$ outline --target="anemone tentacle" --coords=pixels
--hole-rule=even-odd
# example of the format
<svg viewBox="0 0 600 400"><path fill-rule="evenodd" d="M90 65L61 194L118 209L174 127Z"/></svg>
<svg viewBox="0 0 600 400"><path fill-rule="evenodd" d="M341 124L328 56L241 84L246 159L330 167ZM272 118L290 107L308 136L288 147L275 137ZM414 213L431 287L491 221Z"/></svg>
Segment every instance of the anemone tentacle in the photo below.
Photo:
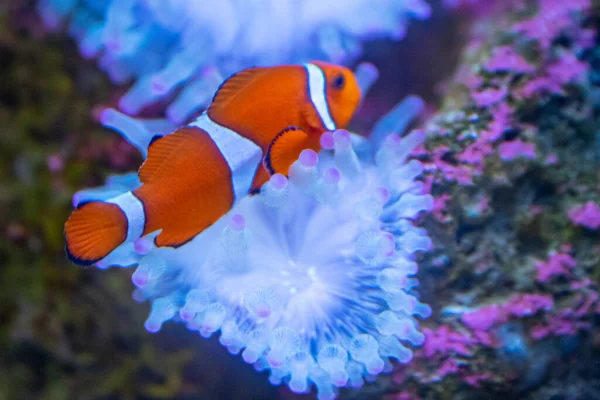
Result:
<svg viewBox="0 0 600 400"><path fill-rule="evenodd" d="M229 75L250 66L308 62L315 59L329 61L339 64L348 64L360 54L362 42L376 38L402 39L410 19L427 19L432 12L426 0L381 0L374 2L367 0L342 1L336 0L264 0L258 3L245 0L200 1L196 0L38 0L38 11L46 27L56 29L64 23L68 24L70 34L78 41L81 54L87 58L96 58L99 65L116 84L134 83L120 101L119 108L129 115L139 113L144 107L153 103L173 100L165 111L168 119L177 124L184 122L194 113L208 104L219 84Z"/></svg>

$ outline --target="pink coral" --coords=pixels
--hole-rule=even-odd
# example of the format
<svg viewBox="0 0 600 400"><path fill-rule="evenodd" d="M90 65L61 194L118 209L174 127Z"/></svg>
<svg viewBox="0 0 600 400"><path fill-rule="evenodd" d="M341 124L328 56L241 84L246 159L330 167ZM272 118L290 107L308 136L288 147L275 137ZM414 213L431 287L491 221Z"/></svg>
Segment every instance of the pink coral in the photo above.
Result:
<svg viewBox="0 0 600 400"><path fill-rule="evenodd" d="M490 347L494 347L498 344L492 328L509 321L513 317L520 318L532 316L542 311L543 323L539 323L532 327L529 333L533 339L541 339L550 335L571 335L576 333L580 330L589 329L591 324L583 319L591 314L600 312L600 295L589 286L594 284L590 281L582 281L573 286L574 289L579 288L582 293L575 297L571 306L556 310L553 297L545 294L515 294L507 301L501 304L487 305L461 315L461 322L471 330L473 335L470 344L479 344ZM568 263L567 267L574 266L575 259L564 257L557 257L554 262Z"/></svg>
<svg viewBox="0 0 600 400"><path fill-rule="evenodd" d="M571 221L575 224L586 228L594 230L600 228L600 206L592 201L590 201L582 205L576 206L572 208L568 211L568 216Z"/></svg>
<svg viewBox="0 0 600 400"><path fill-rule="evenodd" d="M512 117L514 110L504 102L494 107L492 111L493 120L488 125L487 130L481 132L480 138L488 142L495 142L501 138L505 130L511 126L512 122Z"/></svg>
<svg viewBox="0 0 600 400"><path fill-rule="evenodd" d="M534 159L536 156L535 144L525 142L519 139L513 141L501 143L498 147L498 152L501 158L506 161L512 160L518 157L521 157L529 159Z"/></svg>
<svg viewBox="0 0 600 400"><path fill-rule="evenodd" d="M538 340L550 335L562 336L567 335L574 335L579 331L589 329L592 325L588 322L579 320L573 318L571 310L561 310L561 312L548 318L543 324L539 324L533 327L530 333L531 337Z"/></svg>
<svg viewBox="0 0 600 400"><path fill-rule="evenodd" d="M579 317L583 317L590 314L590 312L598 312L596 307L594 308L595 305L599 305L598 301L600 296L596 291L592 290L587 290L579 294L579 305L573 309L573 314Z"/></svg>
<svg viewBox="0 0 600 400"><path fill-rule="evenodd" d="M531 65L510 46L504 46L494 49L492 56L485 65L485 68L491 72L505 72L509 71L517 73L534 73L536 68Z"/></svg>
<svg viewBox="0 0 600 400"><path fill-rule="evenodd" d="M587 72L589 68L588 64L579 61L575 55L569 52L564 52L558 60L558 61L548 66L545 75L538 76L525 84L518 92L519 97L524 99L540 93L559 94L563 92L562 87L564 85L579 80Z"/></svg>
<svg viewBox="0 0 600 400"><path fill-rule="evenodd" d="M474 175L479 173L482 171L475 171L467 166L463 165L457 165L459 166L452 165L442 160L442 156L450 151L447 146L439 146L432 151L433 161L432 169L439 171L447 181L455 181L462 185L470 185L474 184L472 179Z"/></svg>
<svg viewBox="0 0 600 400"><path fill-rule="evenodd" d="M491 145L485 139L481 139L481 138L476 141L470 145L459 155L458 159L462 162L469 164L478 165L482 164L487 156L493 153L493 149Z"/></svg>
<svg viewBox="0 0 600 400"><path fill-rule="evenodd" d="M444 355L451 352L465 356L471 355L471 352L468 347L473 344L473 340L469 335L460 333L453 330L448 325L442 325L435 331L427 328L423 329L425 340L423 351L425 357L430 357L438 353Z"/></svg>
<svg viewBox="0 0 600 400"><path fill-rule="evenodd" d="M445 360L442 365L438 369L436 378L431 380L434 381L438 381L445 376L452 373L457 373L459 369L459 365L457 361L454 359L450 358L446 360Z"/></svg>
<svg viewBox="0 0 600 400"><path fill-rule="evenodd" d="M448 194L444 194L440 196L435 198L434 199L434 203L432 213L437 220L441 222L449 222L449 217L445 214L447 203L452 197Z"/></svg>
<svg viewBox="0 0 600 400"><path fill-rule="evenodd" d="M495 304L492 305L484 306L474 311L464 313L461 317L462 322L471 329L476 331L481 330L486 331L498 323L505 322L507 319L507 315L502 306Z"/></svg>
<svg viewBox="0 0 600 400"><path fill-rule="evenodd" d="M482 91L478 92L472 93L472 96L475 102L478 107L487 107L500 102L506 97L507 93L507 88L501 88L499 89L486 89Z"/></svg>
<svg viewBox="0 0 600 400"><path fill-rule="evenodd" d="M590 0L571 0L567 1L561 0L540 0L540 13L545 14L545 16L557 15L564 14L572 12L583 11L591 7L591 4Z"/></svg>
<svg viewBox="0 0 600 400"><path fill-rule="evenodd" d="M482 330L475 330L473 333L474 338L476 342L476 343L489 347L491 347L495 346L496 342L494 335L490 332Z"/></svg>
<svg viewBox="0 0 600 400"><path fill-rule="evenodd" d="M489 346L493 345L494 340L490 334L489 330L497 325L508 322L511 316L516 317L521 317L534 315L539 311L548 311L553 309L554 305L552 297L548 295L534 294L517 294L512 296L509 300L501 304L494 304L482 306L475 310L467 312L462 314L461 320L473 333L477 343L485 344Z"/></svg>
<svg viewBox="0 0 600 400"><path fill-rule="evenodd" d="M464 381L473 386L478 387L479 387L481 382L489 380L492 376L488 373L480 373L478 374L471 374L464 377Z"/></svg>
<svg viewBox="0 0 600 400"><path fill-rule="evenodd" d="M536 325L531 329L530 334L530 335L533 339L538 340L542 339L550 335L550 330L548 326L544 325Z"/></svg>
<svg viewBox="0 0 600 400"><path fill-rule="evenodd" d="M576 260L568 254L562 253L553 253L550 257L547 262L538 262L535 264L537 271L537 280L543 282L548 281L552 276L567 275L576 264Z"/></svg>
<svg viewBox="0 0 600 400"><path fill-rule="evenodd" d="M537 94L558 94L562 93L562 86L555 80L547 76L541 76L533 79L528 82L521 88L517 92L518 98L522 99L526 99L531 97Z"/></svg>
<svg viewBox="0 0 600 400"><path fill-rule="evenodd" d="M557 62L549 66L547 70L549 77L561 84L567 84L580 78L589 70L589 64L579 61L575 55L569 52L564 52Z"/></svg>
<svg viewBox="0 0 600 400"><path fill-rule="evenodd" d="M547 18L544 18L544 14L541 13L535 17L517 24L513 28L514 31L520 33L529 39L536 40L540 45L542 49L547 50L550 46L552 39L561 31L571 25L571 19L566 15L558 15L551 24Z"/></svg>
<svg viewBox="0 0 600 400"><path fill-rule="evenodd" d="M548 295L532 294L518 294L512 296L507 303L504 304L504 310L514 316L521 317L534 315L539 311L549 311L553 309L554 303L552 296Z"/></svg>
<svg viewBox="0 0 600 400"><path fill-rule="evenodd" d="M547 50L550 46L553 39L572 25L571 13L576 12L580 12L590 8L591 5L589 0L571 0L567 1L559 0L540 0L538 13L530 19L516 24L513 28L514 31L522 34L530 39L537 40L543 50Z"/></svg>

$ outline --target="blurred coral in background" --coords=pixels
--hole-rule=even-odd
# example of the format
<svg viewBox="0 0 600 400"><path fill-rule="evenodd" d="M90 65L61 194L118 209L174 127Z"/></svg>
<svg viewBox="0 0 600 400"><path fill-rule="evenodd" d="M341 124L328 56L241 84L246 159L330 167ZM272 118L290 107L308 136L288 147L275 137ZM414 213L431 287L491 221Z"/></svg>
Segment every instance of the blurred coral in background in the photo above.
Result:
<svg viewBox="0 0 600 400"><path fill-rule="evenodd" d="M431 11L425 0L389 0L373 2L366 0L339 1L325 0L267 0L255 2L240 0L201 1L190 0L168 1L131 0L115 1L65 0L40 0L38 8L44 24L50 29L58 29L66 22L70 34L78 41L81 54L87 58L98 58L99 65L115 83L136 82L119 101L120 109L129 114L137 114L143 107L162 99L172 102L167 109L167 117L177 124L185 121L191 114L207 104L223 78L246 67L304 62L316 59L345 64L360 56L363 42L378 38L403 39L410 19L427 19Z"/></svg>

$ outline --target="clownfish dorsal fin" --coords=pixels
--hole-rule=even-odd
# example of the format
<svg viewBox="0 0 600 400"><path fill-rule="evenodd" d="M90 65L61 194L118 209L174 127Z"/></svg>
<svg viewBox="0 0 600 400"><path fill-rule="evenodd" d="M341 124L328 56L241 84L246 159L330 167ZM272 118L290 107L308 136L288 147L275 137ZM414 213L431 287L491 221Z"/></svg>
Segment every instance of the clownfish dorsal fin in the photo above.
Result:
<svg viewBox="0 0 600 400"><path fill-rule="evenodd" d="M218 112L228 105L231 100L245 88L267 71L269 68L261 67L251 67L233 74L221 83L213 97L212 102L207 111L210 115L212 111Z"/></svg>
<svg viewBox="0 0 600 400"><path fill-rule="evenodd" d="M289 167L297 160L302 150L309 148L309 135L299 127L291 126L284 129L277 134L269 146L264 159L264 165L271 175L277 173L287 175Z"/></svg>
<svg viewBox="0 0 600 400"><path fill-rule="evenodd" d="M199 128L187 127L183 127L170 134L162 136L157 135L153 137L148 148L148 154L147 158L139 169L138 174L141 182L145 184L152 183L161 173L166 171L169 162L181 152L188 148L190 144L198 139L194 132Z"/></svg>

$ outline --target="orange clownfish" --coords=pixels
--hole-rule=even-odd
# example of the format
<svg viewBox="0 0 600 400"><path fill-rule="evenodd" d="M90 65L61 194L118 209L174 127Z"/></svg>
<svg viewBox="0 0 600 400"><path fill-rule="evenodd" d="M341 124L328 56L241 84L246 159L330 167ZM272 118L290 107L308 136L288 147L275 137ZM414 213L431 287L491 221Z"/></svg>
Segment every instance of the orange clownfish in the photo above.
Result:
<svg viewBox="0 0 600 400"><path fill-rule="evenodd" d="M310 64L250 68L234 74L220 85L209 107L196 121L165 136L155 136L149 144L147 158L139 170L141 187L108 200L87 202L78 206L65 224L66 250L70 259L78 264L89 265L98 262L124 242L132 242L145 235L160 230L155 240L156 246L178 247L188 242L228 212L237 200L249 194L258 193L263 184L275 173L287 175L288 169L304 149L320 150L321 133L347 127L359 103L361 94L355 75L348 68L320 62Z"/></svg>

